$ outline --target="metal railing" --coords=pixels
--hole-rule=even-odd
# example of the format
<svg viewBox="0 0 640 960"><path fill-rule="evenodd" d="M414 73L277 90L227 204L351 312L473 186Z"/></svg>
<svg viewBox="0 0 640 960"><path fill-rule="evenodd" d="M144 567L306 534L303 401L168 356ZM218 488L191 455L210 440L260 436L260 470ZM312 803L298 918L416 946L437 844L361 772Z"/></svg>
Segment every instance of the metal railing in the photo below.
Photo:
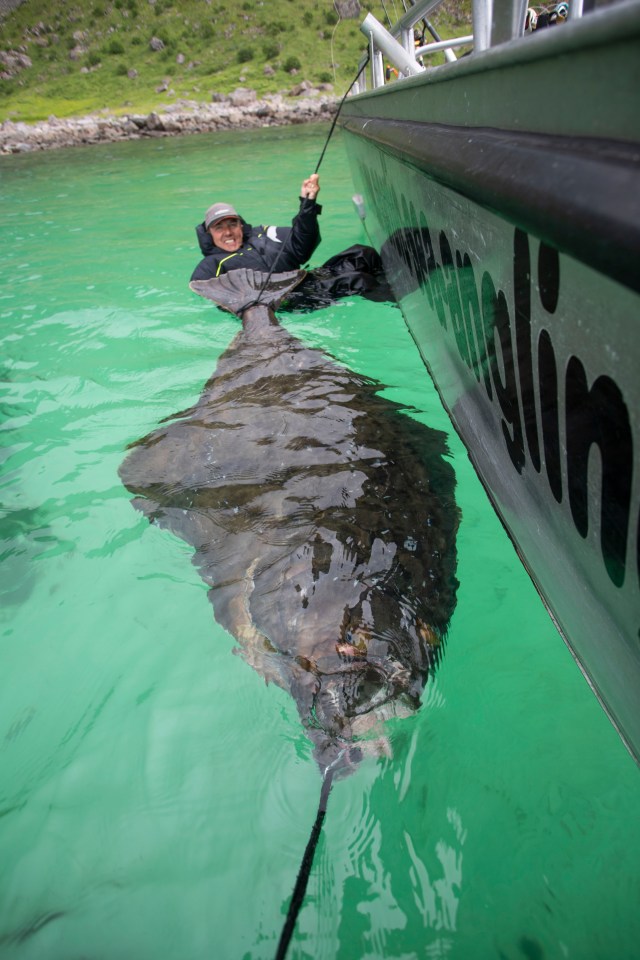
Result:
<svg viewBox="0 0 640 960"><path fill-rule="evenodd" d="M528 21L528 0L473 0L472 9L473 34L442 40L429 22L428 15L442 4L442 0L416 0L396 23L387 30L370 12L361 25L361 30L368 40L370 52L361 60L358 77L353 88L354 95L367 90L366 65L370 64L371 85L374 89L384 85L394 73L394 79L402 79L422 73L426 69L423 60L435 53L443 52L448 63L457 60L454 48L471 45L473 54L524 35ZM582 16L584 0L570 0L569 19ZM422 23L421 38L427 30L434 39L430 43L416 42L416 26Z"/></svg>

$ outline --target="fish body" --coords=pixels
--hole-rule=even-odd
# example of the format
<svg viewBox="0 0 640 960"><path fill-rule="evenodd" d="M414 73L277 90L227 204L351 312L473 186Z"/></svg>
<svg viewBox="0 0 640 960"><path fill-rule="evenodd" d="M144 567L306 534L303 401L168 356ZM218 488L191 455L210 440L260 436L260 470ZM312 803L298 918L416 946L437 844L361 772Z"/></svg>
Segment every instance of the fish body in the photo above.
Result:
<svg viewBox="0 0 640 960"><path fill-rule="evenodd" d="M242 327L217 364L197 403L133 444L120 469L121 481L136 496L132 503L154 523L173 532L194 547L194 561L208 586L216 620L235 637L241 656L267 680L285 688L294 699L322 771L332 764L348 772L383 720L417 710L429 670L436 664L455 603L456 532L459 516L454 497L455 476L447 455L445 435L415 421L397 404L379 395L380 384L347 369L322 351L305 345L280 324L274 310L305 274L299 272L268 277L238 270L213 280L191 282L192 289L242 318Z"/></svg>

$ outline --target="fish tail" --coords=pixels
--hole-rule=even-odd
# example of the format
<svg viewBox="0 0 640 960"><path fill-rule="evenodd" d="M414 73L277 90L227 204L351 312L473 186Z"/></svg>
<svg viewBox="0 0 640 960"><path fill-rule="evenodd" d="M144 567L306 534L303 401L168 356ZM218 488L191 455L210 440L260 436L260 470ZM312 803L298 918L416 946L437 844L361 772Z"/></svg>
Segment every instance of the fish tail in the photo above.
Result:
<svg viewBox="0 0 640 960"><path fill-rule="evenodd" d="M240 316L248 309L259 304L274 310L301 281L306 275L306 271L300 270L271 275L247 269L237 269L208 280L192 280L189 285L192 291L234 314Z"/></svg>

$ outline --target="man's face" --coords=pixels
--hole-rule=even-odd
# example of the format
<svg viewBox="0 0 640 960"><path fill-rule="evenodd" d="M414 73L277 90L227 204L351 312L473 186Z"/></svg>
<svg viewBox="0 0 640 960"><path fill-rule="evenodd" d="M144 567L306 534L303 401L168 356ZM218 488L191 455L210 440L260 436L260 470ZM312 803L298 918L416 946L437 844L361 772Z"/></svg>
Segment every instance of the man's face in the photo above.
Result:
<svg viewBox="0 0 640 960"><path fill-rule="evenodd" d="M209 229L211 235L214 243L218 248L230 252L235 252L241 247L243 239L242 225L240 219L236 217L227 217L213 224Z"/></svg>

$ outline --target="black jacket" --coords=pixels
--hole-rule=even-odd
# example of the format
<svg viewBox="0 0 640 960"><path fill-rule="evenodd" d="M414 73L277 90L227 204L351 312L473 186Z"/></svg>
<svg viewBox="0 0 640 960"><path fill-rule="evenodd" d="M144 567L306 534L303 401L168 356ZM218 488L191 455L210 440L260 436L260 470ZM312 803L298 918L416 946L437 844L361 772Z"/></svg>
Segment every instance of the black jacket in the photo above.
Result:
<svg viewBox="0 0 640 960"><path fill-rule="evenodd" d="M243 244L237 252L229 253L216 247L203 222L196 227L199 245L204 257L194 270L191 280L209 279L234 269L246 268L268 273L275 264L278 273L299 268L308 261L320 242L320 234L317 218L322 208L313 199L301 198L299 212L292 222L292 227L259 226L255 228L243 221Z"/></svg>

